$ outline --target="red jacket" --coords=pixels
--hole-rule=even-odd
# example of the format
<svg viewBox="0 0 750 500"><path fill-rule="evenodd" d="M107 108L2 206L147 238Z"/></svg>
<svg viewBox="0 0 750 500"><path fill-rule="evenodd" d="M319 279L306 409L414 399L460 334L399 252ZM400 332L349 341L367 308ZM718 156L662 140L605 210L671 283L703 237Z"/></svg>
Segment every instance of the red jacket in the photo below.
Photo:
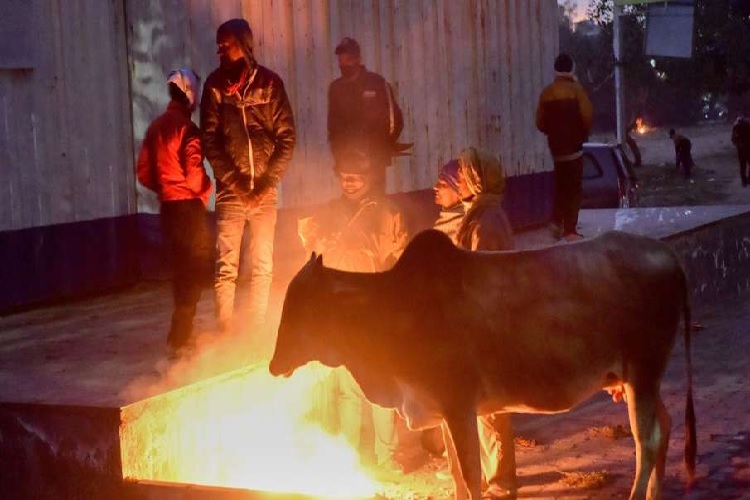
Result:
<svg viewBox="0 0 750 500"><path fill-rule="evenodd" d="M158 194L160 201L188 200L198 198L207 206L212 189L212 185L203 165L203 156L198 127L190 119L190 110L180 103L173 101L168 105L166 112L153 121L146 132L137 163L137 178L144 186Z"/></svg>

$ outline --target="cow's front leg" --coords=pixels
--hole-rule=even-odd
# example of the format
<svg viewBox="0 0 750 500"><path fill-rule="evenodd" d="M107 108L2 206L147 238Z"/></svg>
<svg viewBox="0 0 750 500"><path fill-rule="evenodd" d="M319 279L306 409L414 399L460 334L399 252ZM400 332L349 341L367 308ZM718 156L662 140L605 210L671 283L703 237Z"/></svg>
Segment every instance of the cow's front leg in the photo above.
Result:
<svg viewBox="0 0 750 500"><path fill-rule="evenodd" d="M449 464L455 488L455 499L468 498L472 500L479 500L481 496L481 474L478 433L476 416L473 410L462 413L458 412L454 415L446 415L443 424L443 431L446 448L448 452Z"/></svg>
<svg viewBox="0 0 750 500"><path fill-rule="evenodd" d="M468 499L468 491L464 483L454 444L447 425L444 420L441 427L446 452L447 456L449 469L454 486L454 500L463 500Z"/></svg>

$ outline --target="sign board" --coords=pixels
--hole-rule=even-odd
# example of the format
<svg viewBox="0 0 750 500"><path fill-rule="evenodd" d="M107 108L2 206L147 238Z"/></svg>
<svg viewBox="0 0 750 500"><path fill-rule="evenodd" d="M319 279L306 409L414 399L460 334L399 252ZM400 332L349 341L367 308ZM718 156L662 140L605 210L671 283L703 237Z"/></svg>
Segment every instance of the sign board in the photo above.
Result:
<svg viewBox="0 0 750 500"><path fill-rule="evenodd" d="M683 58L691 58L693 45L694 13L694 6L692 1L683 1L678 2L672 1L665 5L651 4L647 8L646 41L645 54L653 56L661 56Z"/></svg>
<svg viewBox="0 0 750 500"><path fill-rule="evenodd" d="M633 5L637 5L653 3L659 3L666 4L668 0L615 0L614 3L619 6Z"/></svg>
<svg viewBox="0 0 750 500"><path fill-rule="evenodd" d="M39 43L33 19L34 9L34 2L27 0L2 0L2 14L0 14L0 69L29 69L34 67L34 42Z"/></svg>

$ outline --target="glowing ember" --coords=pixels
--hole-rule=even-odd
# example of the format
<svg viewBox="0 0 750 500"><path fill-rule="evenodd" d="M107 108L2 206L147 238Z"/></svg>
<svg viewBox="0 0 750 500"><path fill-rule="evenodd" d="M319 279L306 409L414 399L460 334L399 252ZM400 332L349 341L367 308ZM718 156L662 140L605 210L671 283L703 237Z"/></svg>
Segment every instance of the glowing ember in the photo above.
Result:
<svg viewBox="0 0 750 500"><path fill-rule="evenodd" d="M636 126L635 128L638 134L642 135L648 132L649 128L644 122L642 118L640 118L640 117L636 119Z"/></svg>
<svg viewBox="0 0 750 500"><path fill-rule="evenodd" d="M329 435L309 419L314 385L329 371L326 367L312 365L299 370L289 379L272 378L265 367L217 382L196 384L165 407L156 409L146 418L143 409L139 409L135 421L123 429L123 466L129 478L198 484L267 491L296 493L325 498L359 498L372 497L383 488L361 468L356 453L343 438ZM157 401L149 403L147 399L141 406L146 408L160 406Z"/></svg>

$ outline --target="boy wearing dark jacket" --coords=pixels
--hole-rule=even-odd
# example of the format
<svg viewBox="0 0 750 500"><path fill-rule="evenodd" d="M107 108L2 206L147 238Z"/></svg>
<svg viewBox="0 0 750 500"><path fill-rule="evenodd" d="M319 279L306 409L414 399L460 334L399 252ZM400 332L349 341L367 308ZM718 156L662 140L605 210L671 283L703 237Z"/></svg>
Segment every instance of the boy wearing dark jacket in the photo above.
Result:
<svg viewBox="0 0 750 500"><path fill-rule="evenodd" d="M538 129L547 136L549 149L553 158L554 170L553 222L561 227L562 239L570 241L582 238L576 229L582 196L583 144L589 135L593 119L593 107L585 91L576 78L574 62L570 56L563 53L557 57L554 64L555 74L554 82L545 88L540 96L536 114L536 124Z"/></svg>
<svg viewBox="0 0 750 500"><path fill-rule="evenodd" d="M137 176L142 185L158 194L161 207L161 223L170 249L173 272L173 291L174 307L170 329L167 340L169 347L175 352L192 343L192 323L203 284L210 275L212 245L206 218L206 209L212 189L211 181L205 171L198 127L191 120L191 114L195 110L199 79L192 69L183 68L171 72L168 79L168 87L171 100L165 112L151 123L146 133L137 162Z"/></svg>

